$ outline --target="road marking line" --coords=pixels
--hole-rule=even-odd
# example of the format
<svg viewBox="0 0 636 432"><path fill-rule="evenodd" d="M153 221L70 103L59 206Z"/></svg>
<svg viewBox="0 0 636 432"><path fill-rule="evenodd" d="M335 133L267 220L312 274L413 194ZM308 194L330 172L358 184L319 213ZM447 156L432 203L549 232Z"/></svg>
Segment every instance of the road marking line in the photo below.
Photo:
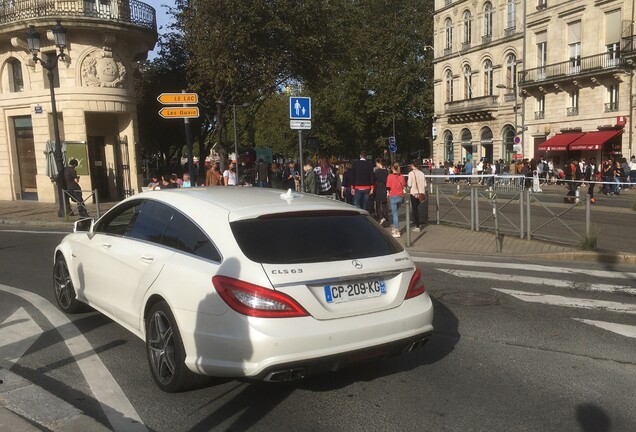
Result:
<svg viewBox="0 0 636 432"><path fill-rule="evenodd" d="M62 337L86 380L95 398L99 403L113 430L125 432L130 431L148 431L136 411L114 378L110 373L86 338L68 318L47 300L36 294L16 288L0 284L0 290L20 297L27 301L39 310L56 329Z"/></svg>
<svg viewBox="0 0 636 432"><path fill-rule="evenodd" d="M631 314L636 314L636 304L628 304L617 302L567 297L562 296L541 294L530 292L493 288L495 290L510 295L523 301L558 306L597 310L603 310Z"/></svg>
<svg viewBox="0 0 636 432"><path fill-rule="evenodd" d="M0 229L0 232L17 233L39 234L47 234L64 235L72 233L69 231L61 232L63 231L46 231L30 230L8 229Z"/></svg>
<svg viewBox="0 0 636 432"><path fill-rule="evenodd" d="M471 261L451 260L447 259L420 257L412 257L413 261L423 263L463 266L487 268L505 269L557 273L583 275L581 274L597 277L605 277L619 279L636 279L636 273L628 272L592 270L583 268L579 269L575 268L557 267L528 264L502 263Z"/></svg>
<svg viewBox="0 0 636 432"><path fill-rule="evenodd" d="M42 329L40 327L22 307L21 307L2 323L0 329L0 362L10 363L9 368L19 360L22 356L42 333Z"/></svg>
<svg viewBox="0 0 636 432"><path fill-rule="evenodd" d="M493 273L465 270L445 269L437 268L435 269L454 276L465 278L472 278L497 280L501 282L511 282L524 283L536 285L544 285L563 288L570 288L580 290L598 292L627 294L636 296L636 288L633 288L625 286L605 284L597 284L585 282L581 282L525 276Z"/></svg>
<svg viewBox="0 0 636 432"><path fill-rule="evenodd" d="M636 326L626 325L614 323L592 320L576 318L573 318L574 320L582 322L587 324L596 326L615 333L631 338L636 338Z"/></svg>

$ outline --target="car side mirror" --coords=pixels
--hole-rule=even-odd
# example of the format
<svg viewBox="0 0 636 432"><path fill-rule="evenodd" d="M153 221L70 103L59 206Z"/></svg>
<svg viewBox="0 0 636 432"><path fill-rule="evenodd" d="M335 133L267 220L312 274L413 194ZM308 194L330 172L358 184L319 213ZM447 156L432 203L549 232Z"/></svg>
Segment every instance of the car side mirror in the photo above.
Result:
<svg viewBox="0 0 636 432"><path fill-rule="evenodd" d="M77 220L74 224L74 228L73 232L77 233L78 232L85 232L89 233L92 232L94 221L94 219L90 218L85 218Z"/></svg>

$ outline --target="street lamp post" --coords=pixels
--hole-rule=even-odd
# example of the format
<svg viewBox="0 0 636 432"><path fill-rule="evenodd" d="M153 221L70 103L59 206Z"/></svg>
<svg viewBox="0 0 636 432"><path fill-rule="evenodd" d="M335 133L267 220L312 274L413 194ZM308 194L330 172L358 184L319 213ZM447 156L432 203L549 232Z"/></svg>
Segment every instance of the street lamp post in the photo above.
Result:
<svg viewBox="0 0 636 432"><path fill-rule="evenodd" d="M517 98L518 94L516 83L515 82L515 87L509 87L503 84L498 84L496 87L500 89L511 90L514 92L514 104L513 108L514 110L514 134L515 138L519 133L518 128L518 102ZM521 138L521 153L524 154L523 141L523 135Z"/></svg>
<svg viewBox="0 0 636 432"><path fill-rule="evenodd" d="M234 136L234 149L236 161L236 175L237 183L238 185L239 173L239 163L238 144L238 140L236 120L236 107L247 107L252 104L247 102L240 104L231 103L233 104L228 104L222 100L215 101L217 104L230 106L232 107Z"/></svg>
<svg viewBox="0 0 636 432"><path fill-rule="evenodd" d="M66 186L62 173L64 169L64 165L62 153L62 145L60 136L54 88L54 75L53 71L57 68L59 59L64 59L65 55L64 50L66 46L66 29L61 25L61 21L57 19L57 24L51 29L54 37L55 46L61 51L55 56L47 56L46 62L38 57L41 42L40 38L40 34L32 24L26 32L27 45L29 50L32 54L34 63L40 63L43 68L47 70L47 75L49 82L53 121L55 146L54 155L57 171L56 181L58 188L58 198L59 202L58 217L66 216L65 207L67 200L64 193Z"/></svg>

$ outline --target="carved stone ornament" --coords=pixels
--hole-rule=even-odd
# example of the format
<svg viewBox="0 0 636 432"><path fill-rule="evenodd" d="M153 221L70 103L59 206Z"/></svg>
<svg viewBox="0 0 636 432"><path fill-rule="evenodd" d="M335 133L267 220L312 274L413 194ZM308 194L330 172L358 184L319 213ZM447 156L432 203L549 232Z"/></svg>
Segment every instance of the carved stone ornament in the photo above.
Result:
<svg viewBox="0 0 636 432"><path fill-rule="evenodd" d="M127 72L125 67L108 49L101 52L96 51L86 56L81 64L82 86L116 88L127 88Z"/></svg>

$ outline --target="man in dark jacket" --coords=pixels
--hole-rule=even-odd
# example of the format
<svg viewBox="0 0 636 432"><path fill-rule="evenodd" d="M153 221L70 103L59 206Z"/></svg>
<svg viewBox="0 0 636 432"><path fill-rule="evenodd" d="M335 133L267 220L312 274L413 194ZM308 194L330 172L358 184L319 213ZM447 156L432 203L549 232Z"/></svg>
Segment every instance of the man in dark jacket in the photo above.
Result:
<svg viewBox="0 0 636 432"><path fill-rule="evenodd" d="M79 215L83 217L88 217L88 213L84 205L81 188L79 184L79 176L77 175L76 168L79 162L75 159L71 159L63 172L67 190L72 200L76 202Z"/></svg>
<svg viewBox="0 0 636 432"><path fill-rule="evenodd" d="M373 193L375 177L371 163L366 159L367 155L366 151L362 151L360 154L360 159L352 162L352 180L351 189L354 196L354 205L359 208L366 210L368 210L369 195Z"/></svg>

